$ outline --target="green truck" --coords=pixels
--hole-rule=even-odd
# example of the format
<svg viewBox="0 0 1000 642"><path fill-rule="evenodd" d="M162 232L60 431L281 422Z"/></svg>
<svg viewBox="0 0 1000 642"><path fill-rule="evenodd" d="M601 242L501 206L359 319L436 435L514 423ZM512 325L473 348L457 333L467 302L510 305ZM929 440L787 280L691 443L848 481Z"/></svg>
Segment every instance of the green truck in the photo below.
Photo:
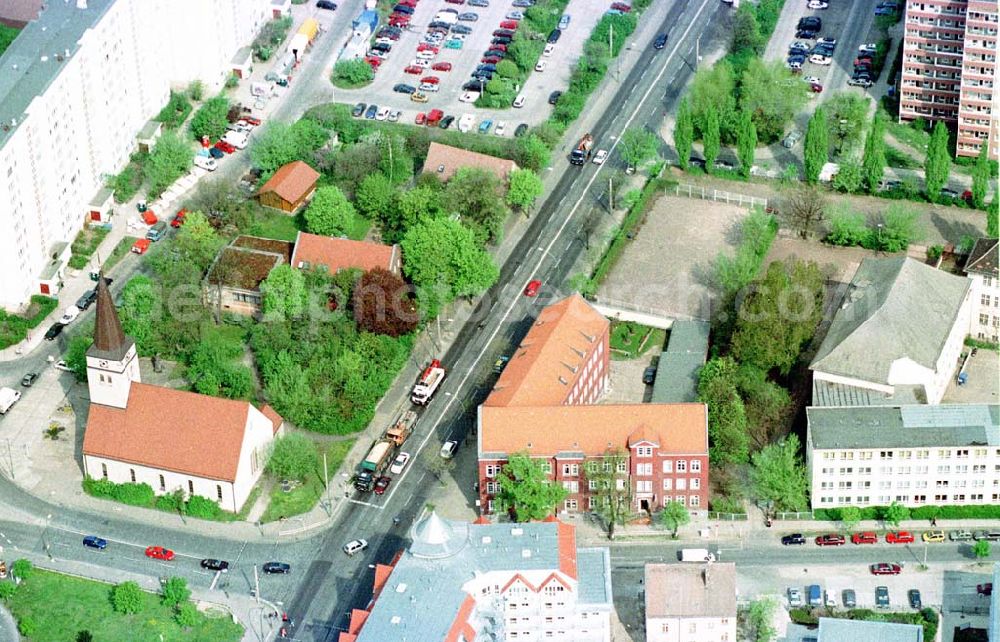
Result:
<svg viewBox="0 0 1000 642"><path fill-rule="evenodd" d="M395 445L391 440L381 439L376 441L362 462L354 484L356 489L363 492L371 491L377 477L381 476L390 463L395 451Z"/></svg>

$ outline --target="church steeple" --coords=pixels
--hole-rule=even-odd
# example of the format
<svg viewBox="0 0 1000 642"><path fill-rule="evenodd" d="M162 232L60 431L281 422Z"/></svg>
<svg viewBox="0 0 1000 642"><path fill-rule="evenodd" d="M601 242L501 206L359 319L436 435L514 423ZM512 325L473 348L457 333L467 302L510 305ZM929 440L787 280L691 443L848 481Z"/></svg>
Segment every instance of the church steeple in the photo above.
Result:
<svg viewBox="0 0 1000 642"><path fill-rule="evenodd" d="M96 303L96 316L94 342L87 352L87 371L91 402L121 408L126 408L131 383L140 381L139 363L134 341L124 334L114 303L102 273L98 281Z"/></svg>

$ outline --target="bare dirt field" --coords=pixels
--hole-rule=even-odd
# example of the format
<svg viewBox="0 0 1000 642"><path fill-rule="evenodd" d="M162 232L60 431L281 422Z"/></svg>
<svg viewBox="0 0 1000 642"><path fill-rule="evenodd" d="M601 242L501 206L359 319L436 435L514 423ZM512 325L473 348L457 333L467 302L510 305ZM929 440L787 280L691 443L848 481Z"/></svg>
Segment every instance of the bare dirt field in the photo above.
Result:
<svg viewBox="0 0 1000 642"><path fill-rule="evenodd" d="M715 294L711 280L712 264L718 252L734 253L738 234L738 223L747 213L747 209L721 203L664 195L654 203L643 224L597 293L598 300L610 304L620 304L667 317L709 319Z"/></svg>
<svg viewBox="0 0 1000 642"><path fill-rule="evenodd" d="M856 247L837 247L824 244L820 242L788 237L782 234L775 239L765 260L763 269L772 262L795 258L806 261L814 261L819 265L827 279L839 283L849 283L862 260L868 256L886 255Z"/></svg>

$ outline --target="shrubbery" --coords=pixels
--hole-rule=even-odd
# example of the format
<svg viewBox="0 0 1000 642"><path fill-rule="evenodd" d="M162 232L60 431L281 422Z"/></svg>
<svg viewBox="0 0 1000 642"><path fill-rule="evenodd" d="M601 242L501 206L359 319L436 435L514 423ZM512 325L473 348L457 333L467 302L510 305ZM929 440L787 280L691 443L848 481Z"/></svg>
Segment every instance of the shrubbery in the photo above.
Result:
<svg viewBox="0 0 1000 642"><path fill-rule="evenodd" d="M194 495L185 501L183 490L157 497L149 483L124 483L118 484L105 479L87 478L83 481L83 490L91 496L117 501L125 504L147 508L153 508L168 512L181 512L194 517L218 521L228 521L232 519L233 514L221 509L217 503L202 496Z"/></svg>
<svg viewBox="0 0 1000 642"><path fill-rule="evenodd" d="M41 295L32 295L29 311L33 314L29 317L11 314L0 309L0 349L16 344L25 339L29 330L38 326L58 305L57 299Z"/></svg>
<svg viewBox="0 0 1000 642"><path fill-rule="evenodd" d="M943 519L1000 519L1000 505L943 506L932 505L910 509L910 519L918 520ZM841 521L841 508L831 508L829 509L814 509L813 514L815 519L822 521ZM860 508L861 520L880 520L889 506L870 506Z"/></svg>

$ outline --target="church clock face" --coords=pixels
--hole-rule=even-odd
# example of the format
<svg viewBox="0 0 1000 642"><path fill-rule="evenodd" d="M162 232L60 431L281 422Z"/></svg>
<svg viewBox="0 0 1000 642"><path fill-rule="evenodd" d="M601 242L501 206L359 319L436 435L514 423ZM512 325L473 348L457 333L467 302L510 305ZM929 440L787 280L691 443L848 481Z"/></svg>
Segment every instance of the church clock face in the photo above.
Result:
<svg viewBox="0 0 1000 642"><path fill-rule="evenodd" d="M108 362L104 360L100 361L99 362L99 366L102 367L106 367L108 366Z"/></svg>

